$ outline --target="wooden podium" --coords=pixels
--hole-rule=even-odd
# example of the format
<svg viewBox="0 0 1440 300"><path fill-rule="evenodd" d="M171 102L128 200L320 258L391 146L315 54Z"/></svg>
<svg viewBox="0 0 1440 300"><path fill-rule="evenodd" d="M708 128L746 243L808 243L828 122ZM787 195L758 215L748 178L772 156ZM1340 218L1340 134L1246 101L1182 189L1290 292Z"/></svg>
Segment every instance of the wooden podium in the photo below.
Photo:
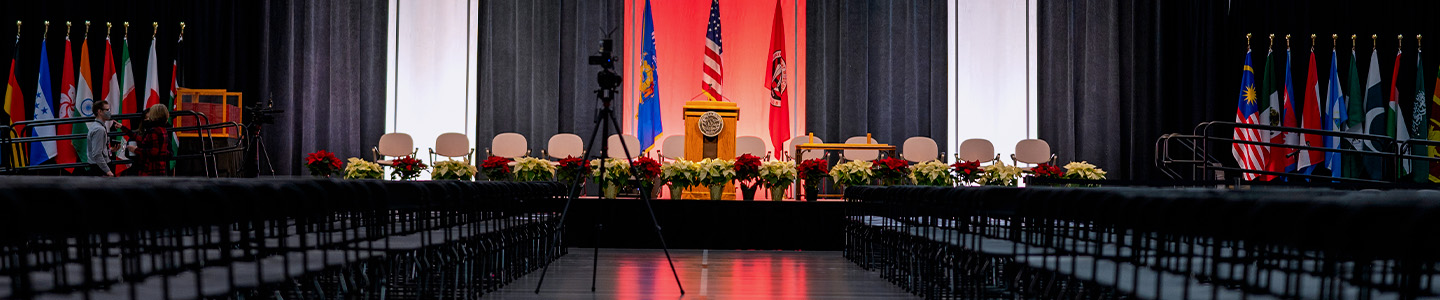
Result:
<svg viewBox="0 0 1440 300"><path fill-rule="evenodd" d="M685 156L686 160L697 162L705 158L718 158L731 159L735 158L736 142L736 130L739 109L737 103L714 101L690 101L683 106L685 128ZM708 138L702 131L701 124L702 116L712 112L720 117L722 126L717 135ZM708 187L701 186L687 189L681 198L688 199L699 199L706 200L710 199ZM726 184L722 200L735 200L734 184Z"/></svg>

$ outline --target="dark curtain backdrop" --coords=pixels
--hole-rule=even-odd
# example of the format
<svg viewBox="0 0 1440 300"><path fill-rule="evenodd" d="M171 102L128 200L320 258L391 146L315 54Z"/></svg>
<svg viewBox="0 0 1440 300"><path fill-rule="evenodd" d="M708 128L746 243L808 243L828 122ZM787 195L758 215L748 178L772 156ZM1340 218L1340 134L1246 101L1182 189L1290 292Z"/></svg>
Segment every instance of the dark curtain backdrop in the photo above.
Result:
<svg viewBox="0 0 1440 300"><path fill-rule="evenodd" d="M807 84L807 129L828 142L840 142L849 137L872 133L878 142L898 145L911 136L929 136L941 145L946 145L946 5L944 1L812 0L807 3Z"/></svg>
<svg viewBox="0 0 1440 300"><path fill-rule="evenodd" d="M587 57L597 52L601 41L609 30L614 29L614 56L623 54L623 29L621 29L624 8L623 1L502 0L480 2L478 42L478 91L476 132L477 152L490 147L492 137L499 133L516 132L526 136L533 156L539 157L551 136L558 133L576 133L589 143L595 114L600 105L593 92L598 86L594 76L601 68L588 64ZM619 115L622 103L617 95L614 108ZM616 61L616 72L623 74L623 62Z"/></svg>
<svg viewBox="0 0 1440 300"><path fill-rule="evenodd" d="M352 156L370 159L372 148L384 132L388 7L385 0L274 0L263 3L263 42L256 48L264 78L257 93L248 95L251 102L274 99L274 108L286 110L276 118L276 124L263 131L268 152L278 174L306 175L302 159L307 154L321 149L333 152L342 160ZM261 174L268 174L267 166L261 166Z"/></svg>
<svg viewBox="0 0 1440 300"><path fill-rule="evenodd" d="M1283 82L1283 72L1263 69L1268 34L1275 33L1276 68L1284 64L1284 34L1292 34L1293 52L1292 83L1303 92L1308 66L1311 33L1320 35L1315 44L1317 77L1323 82L1328 77L1331 34L1340 34L1340 80L1348 78L1349 34L1359 34L1358 61L1362 83L1369 63L1370 34L1379 34L1380 63L1383 86L1391 84L1397 33L1406 35L1398 85L1403 113L1409 118L1415 95L1415 34L1440 35L1440 23L1430 22L1440 6L1435 0L1322 2L1281 0L1269 1L1188 1L1094 0L1086 1L1041 1L1039 8L1039 136L1050 143L1063 161L1086 160L1108 170L1114 179L1161 179L1163 175L1154 168L1154 142L1162 133L1191 133L1197 123L1214 120L1233 121L1240 88L1241 67L1245 52L1245 33L1253 33L1252 44L1257 89L1262 76L1277 76L1277 82ZM1228 144L1212 146L1211 156L1234 165ZM1440 57L1426 59L1425 76L1434 78ZM1434 79L1426 79L1426 92L1434 92Z"/></svg>
<svg viewBox="0 0 1440 300"><path fill-rule="evenodd" d="M14 72L25 97L27 119L33 115L33 96L36 92L42 33L49 38L44 51L48 51L53 108L58 109L63 70L66 21L73 22L70 34L74 67L78 77L80 51L85 34L84 21L92 21L89 32L92 90L98 99L103 93L102 77L106 22L114 23L110 34L117 75L125 30L121 22L130 22L129 49L137 96L135 106L138 112L142 105L150 43L153 31L151 22L160 22L156 41L157 65L160 94L167 98L170 92L171 64L180 54L180 86L191 88L220 88L252 95L258 85L260 73L254 66L260 62L252 54L260 41L258 7L249 1L89 1L58 0L54 1L8 1L0 12L0 32L14 33L14 21L23 21ZM16 46L13 39L0 42L0 53L6 55L0 63L0 70L9 71ZM179 33L179 22L186 22L185 42L177 47L176 40ZM44 21L52 21L45 35Z"/></svg>

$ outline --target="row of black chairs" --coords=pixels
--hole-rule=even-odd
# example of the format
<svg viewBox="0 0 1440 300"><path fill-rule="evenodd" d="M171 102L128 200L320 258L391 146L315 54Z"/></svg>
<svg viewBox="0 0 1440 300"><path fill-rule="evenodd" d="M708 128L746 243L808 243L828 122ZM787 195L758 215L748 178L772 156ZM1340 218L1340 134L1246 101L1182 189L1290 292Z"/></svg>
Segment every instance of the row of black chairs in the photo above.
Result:
<svg viewBox="0 0 1440 300"><path fill-rule="evenodd" d="M167 178L11 177L0 181L0 299L196 299L200 298L381 299L477 298L563 255L556 213L533 209L525 202L558 197L564 186L554 182L482 182L436 181L412 182L283 178L235 179Z"/></svg>
<svg viewBox="0 0 1440 300"><path fill-rule="evenodd" d="M929 298L1210 299L1412 299L1440 297L1440 197L1440 192L1430 190L1348 191L1317 189L1225 190L1181 188L1022 188L976 187L947 188L903 187L850 187L845 195L855 203L847 214L845 257L916 294Z"/></svg>

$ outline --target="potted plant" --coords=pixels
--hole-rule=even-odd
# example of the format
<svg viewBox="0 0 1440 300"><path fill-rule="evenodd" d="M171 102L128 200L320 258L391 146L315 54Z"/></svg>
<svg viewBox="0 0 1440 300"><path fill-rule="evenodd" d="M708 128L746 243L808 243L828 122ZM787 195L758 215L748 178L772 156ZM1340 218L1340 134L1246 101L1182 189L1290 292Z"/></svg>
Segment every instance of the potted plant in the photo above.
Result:
<svg viewBox="0 0 1440 300"><path fill-rule="evenodd" d="M512 174L517 181L536 181L549 180L554 177L556 166L549 161L544 159L529 157L522 157L515 160L517 161Z"/></svg>
<svg viewBox="0 0 1440 300"><path fill-rule="evenodd" d="M1100 169L1094 165L1084 161L1080 162L1072 162L1063 167L1066 169L1064 177L1066 179L1097 180L1102 180L1106 179L1106 171ZM1086 184L1078 186L1084 186L1093 187L1099 185L1093 184Z"/></svg>
<svg viewBox="0 0 1440 300"><path fill-rule="evenodd" d="M595 159L590 161L591 174L595 179L597 183L601 185L603 194L606 198L614 198L618 197L619 191L619 187L628 185L629 179L631 175L629 170L630 164L623 159L617 158L607 158L602 161L601 159Z"/></svg>
<svg viewBox="0 0 1440 300"><path fill-rule="evenodd" d="M320 150L313 153L308 154L306 161L306 165L312 176L321 177L329 177L337 172L341 169L342 165L341 161L332 153L324 150Z"/></svg>
<svg viewBox="0 0 1440 300"><path fill-rule="evenodd" d="M701 169L697 163L682 159L679 159L662 165L661 180L669 183L671 199L681 199L684 189L688 188L698 183L698 177Z"/></svg>
<svg viewBox="0 0 1440 300"><path fill-rule="evenodd" d="M759 169L759 177L765 186L769 188L772 201L782 201L785 196L785 189L792 185L797 177L797 169L794 162L786 161L768 161L761 165Z"/></svg>
<svg viewBox="0 0 1440 300"><path fill-rule="evenodd" d="M439 180L471 180L473 176L477 173L477 168L467 159L462 161L452 160L439 161L434 164L432 172L432 179Z"/></svg>
<svg viewBox="0 0 1440 300"><path fill-rule="evenodd" d="M382 179L383 175L383 168L378 164L354 157L350 157L344 169L345 173L344 179Z"/></svg>
<svg viewBox="0 0 1440 300"><path fill-rule="evenodd" d="M867 161L850 161L845 163L839 164L830 170L830 177L834 180L836 185L843 187L850 186L867 185L871 184L875 176L873 169L874 164Z"/></svg>
<svg viewBox="0 0 1440 300"><path fill-rule="evenodd" d="M410 156L405 156L393 160L392 168L394 169L392 172L392 177L405 181L412 180L418 177L421 171L425 170L429 167L419 160Z"/></svg>
<svg viewBox="0 0 1440 300"><path fill-rule="evenodd" d="M992 186L1017 186L1018 179L1022 172L1018 167L1006 165L998 160L995 164L983 167L983 171L977 180L978 184Z"/></svg>
<svg viewBox="0 0 1440 300"><path fill-rule="evenodd" d="M750 154L743 154L734 160L735 181L740 184L740 188L742 192L742 199L746 201L753 201L755 193L759 185L759 172L762 162L761 158Z"/></svg>
<svg viewBox="0 0 1440 300"><path fill-rule="evenodd" d="M630 170L635 180L634 185L641 193L645 193L649 198L654 199L657 185L656 182L659 178L662 172L660 163L651 158L642 156L631 162Z"/></svg>
<svg viewBox="0 0 1440 300"><path fill-rule="evenodd" d="M875 178L879 180L880 184L885 186L896 185L905 185L909 175L909 162L905 160L901 159L887 157L882 159L875 160L872 165L872 172Z"/></svg>
<svg viewBox="0 0 1440 300"><path fill-rule="evenodd" d="M954 174L957 184L961 185L972 184L976 182L984 171L981 167L978 161L969 162L963 161L958 161L951 165L951 172Z"/></svg>
<svg viewBox="0 0 1440 300"><path fill-rule="evenodd" d="M929 161L917 164L911 167L909 176L917 185L932 186L951 186L952 178L949 173L949 166L939 161Z"/></svg>
<svg viewBox="0 0 1440 300"><path fill-rule="evenodd" d="M1031 174L1027 177L1051 179L1059 179L1065 176L1065 172L1062 168L1046 163L1042 163L1031 168L1027 173Z"/></svg>
<svg viewBox="0 0 1440 300"><path fill-rule="evenodd" d="M818 158L801 161L797 167L797 178L803 181L804 196L806 201L816 201L819 185L829 176L829 169L828 164L824 159Z"/></svg>
<svg viewBox="0 0 1440 300"><path fill-rule="evenodd" d="M512 170L509 164L512 160L508 158L496 156L491 156L482 163L480 168L489 181L497 181L506 180L510 177Z"/></svg>
<svg viewBox="0 0 1440 300"><path fill-rule="evenodd" d="M589 162L581 158L570 156L557 162L558 166L555 172L557 179L568 187L574 189L576 184L583 186L584 182L584 178L590 167Z"/></svg>
<svg viewBox="0 0 1440 300"><path fill-rule="evenodd" d="M725 185L731 181L735 176L734 164L731 160L711 158L707 158L699 162L701 169L699 180L703 185L709 187L711 200L720 200L722 196Z"/></svg>

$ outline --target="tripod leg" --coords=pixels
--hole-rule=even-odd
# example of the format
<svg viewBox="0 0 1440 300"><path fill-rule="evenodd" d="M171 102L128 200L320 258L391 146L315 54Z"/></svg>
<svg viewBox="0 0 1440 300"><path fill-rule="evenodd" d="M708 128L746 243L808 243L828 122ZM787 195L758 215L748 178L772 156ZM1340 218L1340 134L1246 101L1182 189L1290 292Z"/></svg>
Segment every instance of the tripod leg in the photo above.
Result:
<svg viewBox="0 0 1440 300"><path fill-rule="evenodd" d="M580 193L580 185L588 176L588 170L585 175L577 176L571 181L567 199L559 218L555 230L559 230L559 227L564 226L566 218L568 217L568 211L571 205L578 197ZM599 133L601 129L602 119L602 115L597 113L596 120L591 133L591 138L589 143L586 147L586 153L582 159L588 159L597 141L596 137ZM550 264L547 263L543 268L537 283L534 293L538 294L542 286ZM592 293L594 290L594 281L592 277ZM598 261L598 245L597 243L596 252ZM559 239L558 234L552 238ZM604 147L604 143L602 140L602 147ZM555 241L557 245L561 242Z"/></svg>
<svg viewBox="0 0 1440 300"><path fill-rule="evenodd" d="M681 295L684 295L684 289L669 253L668 252L668 246L665 241L662 229L658 222L650 202L651 198L651 193L641 190L640 195L645 204L656 233L660 242L668 264L676 281L677 287L680 291ZM613 115L613 111L607 110L607 114L606 119L608 119L611 126L618 132L622 132L618 124ZM628 150L629 145L626 144L623 138L621 140L622 149L629 160L633 160Z"/></svg>

